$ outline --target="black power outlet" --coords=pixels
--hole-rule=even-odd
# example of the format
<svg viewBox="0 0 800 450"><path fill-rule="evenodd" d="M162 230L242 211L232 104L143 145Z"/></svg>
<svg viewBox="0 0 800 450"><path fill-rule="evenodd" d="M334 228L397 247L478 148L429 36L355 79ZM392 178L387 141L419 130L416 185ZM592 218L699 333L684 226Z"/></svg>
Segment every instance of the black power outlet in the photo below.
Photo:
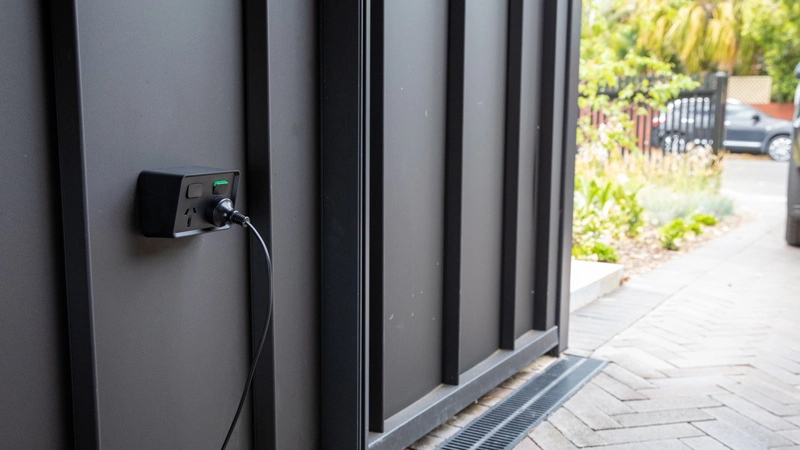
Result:
<svg viewBox="0 0 800 450"><path fill-rule="evenodd" d="M235 203L239 180L239 171L208 168L204 167L186 167L180 168L142 171L138 179L138 192L142 234L147 237L156 237L177 238L230 228L230 224L218 228L207 220L207 209L214 198L225 197Z"/></svg>

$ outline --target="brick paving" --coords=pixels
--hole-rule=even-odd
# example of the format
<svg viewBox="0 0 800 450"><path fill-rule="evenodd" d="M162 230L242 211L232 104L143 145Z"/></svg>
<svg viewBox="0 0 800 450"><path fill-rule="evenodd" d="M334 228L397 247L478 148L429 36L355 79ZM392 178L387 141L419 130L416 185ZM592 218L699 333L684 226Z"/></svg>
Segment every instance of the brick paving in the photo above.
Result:
<svg viewBox="0 0 800 450"><path fill-rule="evenodd" d="M611 361L606 369L527 436L517 449L800 449L800 249L786 246L783 240L784 204L779 196L743 196L739 199L759 214L759 218L689 254L670 261L654 271L634 279L615 292L573 313L568 353Z"/></svg>

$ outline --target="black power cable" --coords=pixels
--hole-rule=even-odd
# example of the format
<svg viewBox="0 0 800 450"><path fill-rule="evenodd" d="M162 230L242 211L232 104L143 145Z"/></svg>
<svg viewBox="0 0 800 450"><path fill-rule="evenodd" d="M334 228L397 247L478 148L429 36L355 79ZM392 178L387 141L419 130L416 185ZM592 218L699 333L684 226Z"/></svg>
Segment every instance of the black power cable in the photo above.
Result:
<svg viewBox="0 0 800 450"><path fill-rule="evenodd" d="M220 226L228 221L228 220L245 228L249 228L259 241L264 253L267 265L268 283L268 296L269 306L263 332L257 349L251 367L239 404L221 449L225 450L231 437L237 423L245 402L248 393L250 389L256 368L263 349L270 324L273 306L273 273L271 257L266 245L263 239L254 226L250 222L250 218L233 209L232 201L224 198L218 198L207 211L211 222Z"/></svg>

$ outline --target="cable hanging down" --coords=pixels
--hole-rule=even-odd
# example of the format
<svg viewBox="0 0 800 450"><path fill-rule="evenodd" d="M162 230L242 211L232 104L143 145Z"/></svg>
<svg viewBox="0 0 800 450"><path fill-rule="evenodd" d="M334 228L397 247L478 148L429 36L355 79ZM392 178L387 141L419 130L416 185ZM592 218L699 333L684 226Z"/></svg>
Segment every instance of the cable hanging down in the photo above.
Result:
<svg viewBox="0 0 800 450"><path fill-rule="evenodd" d="M251 386L255 371L264 346L270 325L273 306L273 273L271 257L264 241L257 229L250 222L250 218L233 209L233 204L229 199L220 198L209 208L208 215L212 223L222 222L220 226L228 221L249 229L258 240L264 253L267 267L268 283L268 300L269 304L264 329L261 336L238 406L221 449L225 450L236 426Z"/></svg>

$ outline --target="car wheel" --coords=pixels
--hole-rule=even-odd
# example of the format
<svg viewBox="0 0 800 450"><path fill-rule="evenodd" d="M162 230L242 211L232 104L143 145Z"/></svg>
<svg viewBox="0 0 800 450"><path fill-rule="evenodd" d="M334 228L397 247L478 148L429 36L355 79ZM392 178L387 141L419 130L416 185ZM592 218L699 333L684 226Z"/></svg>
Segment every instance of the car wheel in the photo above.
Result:
<svg viewBox="0 0 800 450"><path fill-rule="evenodd" d="M787 216L786 233L786 240L789 245L796 246L800 246L800 218L790 217L792 216Z"/></svg>
<svg viewBox="0 0 800 450"><path fill-rule="evenodd" d="M775 161L788 161L792 155L792 141L790 137L781 135L783 136L777 136L770 140L767 150L768 155Z"/></svg>
<svg viewBox="0 0 800 450"><path fill-rule="evenodd" d="M665 153L682 153L686 151L686 142L683 136L680 134L674 133L676 134L671 134L664 137L663 144L662 148Z"/></svg>

